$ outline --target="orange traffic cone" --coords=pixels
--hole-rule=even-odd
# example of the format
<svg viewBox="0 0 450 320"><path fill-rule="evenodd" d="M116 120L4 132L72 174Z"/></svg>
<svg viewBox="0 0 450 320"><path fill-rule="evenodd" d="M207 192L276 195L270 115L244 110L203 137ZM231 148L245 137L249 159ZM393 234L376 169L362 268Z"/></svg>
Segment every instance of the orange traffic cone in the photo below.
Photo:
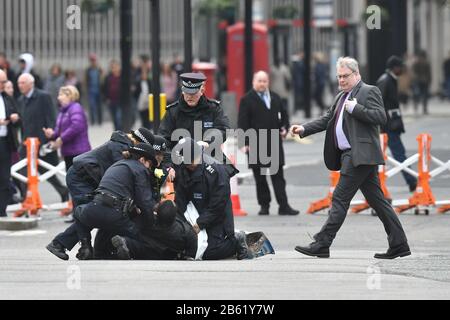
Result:
<svg viewBox="0 0 450 320"><path fill-rule="evenodd" d="M27 138L25 143L27 150L27 171L28 175L27 192L26 198L22 204L22 208L15 212L14 217L18 217L22 216L26 213L30 213L32 215L37 215L39 210L42 208L42 203L38 188L39 179L38 174L38 152L40 143L38 138Z"/></svg>
<svg viewBox="0 0 450 320"><path fill-rule="evenodd" d="M431 135L427 134L421 134L417 136L417 140L419 144L419 158L418 167L419 177L418 181L417 188L413 195L409 200L409 204L405 205L401 205L396 207L396 212L399 213L415 207L418 211L418 206L431 206L435 205L435 198L432 192L430 185L430 170L429 170L431 158L430 152L431 146ZM428 214L428 209L426 209L424 213Z"/></svg>
<svg viewBox="0 0 450 320"><path fill-rule="evenodd" d="M330 171L330 183L331 183L328 195L324 198L320 200L314 202L310 204L310 206L307 211L307 213L311 214L327 208L331 207L332 196L335 188L339 180L340 176L340 175L339 171Z"/></svg>
<svg viewBox="0 0 450 320"><path fill-rule="evenodd" d="M246 216L248 213L241 208L240 199L238 191L238 183L236 175L230 179L231 195L231 197L233 213L234 216ZM229 158L234 166L236 163L234 155L231 155Z"/></svg>

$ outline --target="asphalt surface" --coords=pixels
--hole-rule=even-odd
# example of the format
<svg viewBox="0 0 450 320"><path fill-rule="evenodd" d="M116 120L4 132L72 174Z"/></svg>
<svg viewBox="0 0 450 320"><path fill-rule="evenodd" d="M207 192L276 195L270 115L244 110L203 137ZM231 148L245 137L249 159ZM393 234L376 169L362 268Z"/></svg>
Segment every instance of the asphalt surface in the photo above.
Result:
<svg viewBox="0 0 450 320"><path fill-rule="evenodd" d="M311 202L325 197L328 191L328 173L322 161L323 134L318 134L303 142L287 141L285 147L288 167L285 172L288 185L287 191L291 205L302 211L298 217L277 216L278 206L273 202L270 216L257 216L258 207L255 188L251 175L238 187L242 208L248 212L247 216L234 218L236 229L251 231L263 231L273 243L276 254L245 261L230 260L216 261L78 261L75 257L78 246L71 252L69 261L61 261L45 250L46 244L67 226L57 212L43 212L37 228L26 231L0 231L0 299L178 299L210 300L223 299L251 300L270 299L294 300L315 299L450 299L450 293L450 218L449 214L437 214L435 208L430 208L430 215L416 215L410 210L399 216L408 237L412 253L409 257L393 260L378 260L373 258L374 253L386 251L387 247L386 235L381 222L368 211L357 214L349 213L331 248L331 257L327 259L310 258L294 251L294 246L308 244L327 218L326 210L310 216L305 213ZM416 135L423 132L433 134L432 155L444 161L450 160L450 151L448 122L450 118L450 104L437 103L430 107L431 115L426 117L406 114L407 133L403 138L409 156L417 152ZM438 200L450 200L450 171L446 171L431 182L433 192ZM410 194L401 177L397 175L388 180L388 188L395 199L409 198ZM90 128L91 141L95 146L108 139L111 129L106 126ZM45 183L40 188L44 203L53 203L59 200L52 187ZM240 167L243 176L250 171L244 165ZM300 117L292 121L304 122Z"/></svg>

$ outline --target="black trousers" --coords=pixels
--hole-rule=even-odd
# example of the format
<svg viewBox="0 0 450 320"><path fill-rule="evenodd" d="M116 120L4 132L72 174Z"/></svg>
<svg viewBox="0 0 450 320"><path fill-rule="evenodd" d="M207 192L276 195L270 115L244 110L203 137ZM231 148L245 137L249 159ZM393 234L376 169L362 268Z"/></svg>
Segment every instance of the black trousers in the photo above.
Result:
<svg viewBox="0 0 450 320"><path fill-rule="evenodd" d="M116 235L125 236L134 239L139 239L138 230L134 223L126 216L122 214L119 210L98 204L94 201L86 205L86 207L82 210L77 210L74 212L75 226L78 235L78 239L91 239L91 232L93 228L103 229L109 233Z"/></svg>
<svg viewBox="0 0 450 320"><path fill-rule="evenodd" d="M11 196L10 191L10 180L11 174L10 176L11 164L11 153L10 149L9 144L6 138L0 136L0 217L6 217L6 209L9 202Z"/></svg>
<svg viewBox="0 0 450 320"><path fill-rule="evenodd" d="M266 175L262 175L260 167L252 167L252 169L256 184L258 204L263 207L269 207L271 200L270 190L268 184ZM272 182L276 199L281 209L282 208L286 208L288 205L288 201L286 191L286 180L285 182L283 167L281 166L276 174L270 175Z"/></svg>
<svg viewBox="0 0 450 320"><path fill-rule="evenodd" d="M226 259L231 257L235 255L237 251L237 247L238 243L234 235L227 235L225 234L223 225L215 225L217 226L210 227L206 229L208 236L208 246L203 255L202 260L217 260Z"/></svg>
<svg viewBox="0 0 450 320"><path fill-rule="evenodd" d="M385 198L381 188L378 176L378 165L363 165L356 167L353 166L350 152L344 152L341 158L342 164L340 175L340 179L333 193L332 206L327 220L321 230L314 237L315 240L325 247L331 246L332 242L345 219L350 203L359 188L369 204L376 212L378 217L381 221L388 236L389 247L394 247L407 242L407 239L401 224L397 216L392 207Z"/></svg>

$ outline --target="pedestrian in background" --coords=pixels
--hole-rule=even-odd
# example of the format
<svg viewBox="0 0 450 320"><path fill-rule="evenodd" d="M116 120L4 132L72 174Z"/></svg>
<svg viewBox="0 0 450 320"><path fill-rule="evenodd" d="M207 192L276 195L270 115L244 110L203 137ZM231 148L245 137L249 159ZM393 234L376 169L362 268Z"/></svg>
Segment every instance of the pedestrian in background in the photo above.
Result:
<svg viewBox="0 0 450 320"><path fill-rule="evenodd" d="M162 69L162 76L161 74L162 80L162 87L163 91L166 95L167 101L167 105L171 104L177 100L176 94L178 87L178 77L176 73L170 66L168 63L164 63Z"/></svg>
<svg viewBox="0 0 450 320"><path fill-rule="evenodd" d="M292 79L290 71L287 65L282 62L277 58L274 64L271 68L270 75L270 89L278 94L281 99L282 104L287 113L288 107L288 103L289 97L291 93L291 89Z"/></svg>
<svg viewBox="0 0 450 320"><path fill-rule="evenodd" d="M149 95L152 91L151 72L149 63L142 63L139 69L139 75L134 86L135 87L134 96L137 102L137 107L141 121L142 127L149 129L151 128L151 124L149 118Z"/></svg>
<svg viewBox="0 0 450 320"><path fill-rule="evenodd" d="M313 58L314 62L314 98L322 114L324 114L326 107L323 101L324 92L326 85L328 77L328 66L327 66L324 54L320 52L315 53Z"/></svg>
<svg viewBox="0 0 450 320"><path fill-rule="evenodd" d="M292 65L292 79L293 83L294 101L295 111L299 111L304 109L304 74L305 70L304 61L304 56L303 52L301 52L295 56Z"/></svg>
<svg viewBox="0 0 450 320"><path fill-rule="evenodd" d="M79 102L79 93L76 87L72 86L65 86L60 89L58 98L60 109L57 119L55 128L43 128L46 137L51 141L51 145L54 150L60 149L66 165L66 172L72 166L74 158L79 155L91 150L88 135L88 126L86 116L83 108Z"/></svg>
<svg viewBox="0 0 450 320"><path fill-rule="evenodd" d="M248 92L241 98L238 117L238 127L245 132L250 129L256 130L258 135L256 145L249 145L249 141L245 141L244 151L249 157L249 166L252 170L256 184L256 190L258 202L261 208L258 215L269 215L269 211L271 199L270 190L267 181L266 173L261 171L267 170L271 178L276 199L279 206L278 215L296 215L300 212L290 207L287 196L286 189L286 182L284 176L283 167L285 163L284 151L282 141L286 136L289 125L289 119L286 111L282 104L280 97L274 92L269 90L269 77L267 73L263 71L257 71L253 77L253 89ZM272 130L279 132L278 141L278 147L272 144L271 133ZM267 155L270 159L269 163L264 163L261 159L262 150L266 150ZM256 154L256 163L251 163L251 158L250 153ZM263 139L263 134L259 130L265 130L265 136ZM275 165L274 172L268 170ZM262 145L265 141L267 145Z"/></svg>
<svg viewBox="0 0 450 320"><path fill-rule="evenodd" d="M65 78L62 72L62 68L61 65L56 63L52 65L50 69L50 73L44 84L44 91L45 91L50 94L53 100L55 106L58 106L58 97L60 88L65 85L64 84Z"/></svg>
<svg viewBox="0 0 450 320"><path fill-rule="evenodd" d="M448 99L450 99L450 52L449 50L448 56L444 62L443 65L444 76L445 88L445 94Z"/></svg>
<svg viewBox="0 0 450 320"><path fill-rule="evenodd" d="M399 75L403 72L404 66L402 59L396 56L392 56L387 60L386 67L386 72L378 79L376 84L382 93L383 102L387 117L387 121L386 125L381 127L382 131L388 134L388 146L395 160L399 161L401 163L406 160L406 151L401 139L401 134L405 132L404 124L402 118L402 114L400 108L398 94L398 85L397 80ZM410 192L415 191L417 186L417 179L405 171L401 171L404 178L409 187Z"/></svg>
<svg viewBox="0 0 450 320"><path fill-rule="evenodd" d="M110 72L107 76L103 85L104 97L108 106L114 126L114 130L121 130L122 126L122 108L120 104L121 89L120 85L121 81L121 68L120 63L116 60L112 60L110 64Z"/></svg>
<svg viewBox="0 0 450 320"><path fill-rule="evenodd" d="M426 51L422 50L417 56L417 58L412 67L413 75L413 85L414 103L414 107L416 114L418 111L418 106L421 101L424 115L428 114L428 108L429 88L432 79L431 76L431 67L427 57Z"/></svg>
<svg viewBox="0 0 450 320"><path fill-rule="evenodd" d="M7 73L0 69L0 217L6 217L6 209L11 197L10 186L12 158L12 152L17 151L17 142L15 138L15 124L19 121L19 117L14 100L4 92L4 85L8 82L6 74Z"/></svg>
<svg viewBox="0 0 450 320"><path fill-rule="evenodd" d="M101 84L103 73L103 71L98 64L97 54L93 53L89 53L89 66L85 72L85 81L88 98L89 114L90 121L91 125L97 124L102 126L103 118L102 102L101 91Z"/></svg>
<svg viewBox="0 0 450 320"><path fill-rule="evenodd" d="M20 76L18 80L19 89L22 94L18 100L19 113L21 117L21 134L23 141L30 137L38 137L41 146L47 144L48 140L41 128L53 128L55 125L55 107L52 99L48 93L34 87L34 78L31 74L25 73ZM61 198L61 202L66 202L69 198L69 191L61 182L55 174L47 180L57 191ZM58 152L54 151L44 155L40 153L39 158L55 167L59 164ZM27 157L26 152L26 147L21 144L19 151L22 160ZM26 185L21 182L21 193L24 198L26 194ZM41 174L45 173L47 170L42 167L37 168ZM25 169L21 171L24 176L28 175Z"/></svg>

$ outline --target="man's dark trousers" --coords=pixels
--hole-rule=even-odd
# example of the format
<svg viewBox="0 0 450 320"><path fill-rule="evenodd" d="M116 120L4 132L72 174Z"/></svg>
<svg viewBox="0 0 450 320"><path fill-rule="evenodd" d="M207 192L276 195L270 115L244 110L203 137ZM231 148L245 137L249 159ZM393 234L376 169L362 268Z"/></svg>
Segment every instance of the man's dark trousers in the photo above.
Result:
<svg viewBox="0 0 450 320"><path fill-rule="evenodd" d="M321 231L314 236L314 239L324 247L330 247L337 233L344 221L352 199L360 188L368 203L377 213L377 215L383 224L388 237L389 247L394 247L407 242L406 236L399 220L392 207L385 198L381 188L378 176L378 165L363 165L356 167L353 166L350 150L342 154L341 159L342 165L340 173L340 179L333 193L332 206L327 220Z"/></svg>
<svg viewBox="0 0 450 320"><path fill-rule="evenodd" d="M271 197L266 175L261 174L261 167L252 167L253 174L255 179L257 191L257 196L258 204L263 207L268 207L271 201ZM280 207L283 208L287 207L288 203L286 191L286 182L284 176L283 167L280 167L276 174L270 175L272 182L276 199Z"/></svg>
<svg viewBox="0 0 450 320"><path fill-rule="evenodd" d="M0 216L6 216L6 208L9 202L11 194L9 188L10 175L11 163L11 153L10 149L9 144L6 137L0 137Z"/></svg>

